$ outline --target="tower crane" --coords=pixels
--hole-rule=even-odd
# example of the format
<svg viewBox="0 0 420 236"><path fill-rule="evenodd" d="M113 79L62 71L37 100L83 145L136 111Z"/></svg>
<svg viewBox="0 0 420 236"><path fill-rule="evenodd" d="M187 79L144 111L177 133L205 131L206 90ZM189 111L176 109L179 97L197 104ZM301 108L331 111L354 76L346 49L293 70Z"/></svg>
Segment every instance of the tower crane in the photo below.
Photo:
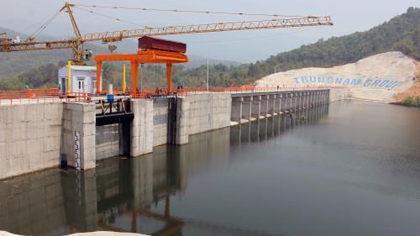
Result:
<svg viewBox="0 0 420 236"><path fill-rule="evenodd" d="M26 51L43 50L66 49L72 49L73 55L73 64L80 65L84 65L84 57L85 51L82 45L87 42L101 41L105 43L122 41L123 39L134 38L145 36L157 36L172 35L193 34L215 32L270 29L283 28L292 28L310 26L334 25L330 16L313 16L289 18L280 18L265 20L234 21L230 22L224 22L197 24L178 26L150 27L144 27L141 29L114 31L82 34L79 29L74 16L73 11L78 5L70 3L66 3L57 14L64 11L68 13L74 33L74 38L65 40L36 41L34 37L29 37L24 41L21 42L17 40L5 39L0 40L0 52L11 52ZM45 28L47 26L42 26L41 30ZM205 14L210 12L201 12Z"/></svg>

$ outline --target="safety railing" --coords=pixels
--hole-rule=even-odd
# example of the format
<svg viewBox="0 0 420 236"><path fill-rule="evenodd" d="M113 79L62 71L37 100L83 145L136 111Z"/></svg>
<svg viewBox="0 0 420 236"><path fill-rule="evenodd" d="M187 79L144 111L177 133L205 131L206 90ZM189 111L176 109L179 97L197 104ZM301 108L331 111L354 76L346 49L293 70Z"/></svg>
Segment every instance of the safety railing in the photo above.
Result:
<svg viewBox="0 0 420 236"><path fill-rule="evenodd" d="M315 88L316 87L281 87L262 87L248 86L245 86L241 87L208 87L210 88L202 87L189 87L188 90L188 94L195 94L211 92L237 93L245 93L266 92L287 91L292 91L313 90L325 89L338 88L343 88L345 87L329 86L319 86Z"/></svg>
<svg viewBox="0 0 420 236"><path fill-rule="evenodd" d="M181 96L188 96L188 94L199 94L211 92L214 93L251 93L264 92L287 91L315 90L324 89L329 89L333 88L337 89L346 87L329 86L309 87L264 87L245 86L241 87L203 87L173 88L171 94L167 94L166 88L142 88L144 89L134 91L128 88L124 92L117 89L112 93L118 96L122 96L124 99L129 98L147 99L159 96L174 96L172 95ZM61 92L55 88L51 89L39 89L17 90L4 91L0 90L0 105L9 104L29 103L44 102L65 101L83 102L87 103L92 101L93 97L104 96L107 94L106 89L99 94L95 94L80 92L70 92L72 93Z"/></svg>
<svg viewBox="0 0 420 236"><path fill-rule="evenodd" d="M67 93L61 92L55 88L50 89L39 89L17 90L0 90L0 105L26 104L28 103L51 102L66 101L71 102L69 101L82 102L90 102L92 95L89 93L75 92Z"/></svg>
<svg viewBox="0 0 420 236"><path fill-rule="evenodd" d="M145 99L154 97L159 96L187 96L188 94L188 89L185 89L173 88L171 93L169 94L168 94L166 89L160 89L146 88L141 89L143 90L131 91L130 92L132 98L136 98Z"/></svg>

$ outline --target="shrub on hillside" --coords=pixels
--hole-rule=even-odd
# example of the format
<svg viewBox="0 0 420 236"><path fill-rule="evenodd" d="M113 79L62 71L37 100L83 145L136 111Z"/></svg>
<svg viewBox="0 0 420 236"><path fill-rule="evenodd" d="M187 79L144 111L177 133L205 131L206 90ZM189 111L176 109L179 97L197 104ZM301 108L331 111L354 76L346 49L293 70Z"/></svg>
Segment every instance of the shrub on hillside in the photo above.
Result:
<svg viewBox="0 0 420 236"><path fill-rule="evenodd" d="M416 106L419 107L420 107L420 96L418 96L415 101L416 102Z"/></svg>
<svg viewBox="0 0 420 236"><path fill-rule="evenodd" d="M407 106L416 107L420 107L420 96L419 96L415 98L414 98L410 96L408 97L402 101L402 105Z"/></svg>

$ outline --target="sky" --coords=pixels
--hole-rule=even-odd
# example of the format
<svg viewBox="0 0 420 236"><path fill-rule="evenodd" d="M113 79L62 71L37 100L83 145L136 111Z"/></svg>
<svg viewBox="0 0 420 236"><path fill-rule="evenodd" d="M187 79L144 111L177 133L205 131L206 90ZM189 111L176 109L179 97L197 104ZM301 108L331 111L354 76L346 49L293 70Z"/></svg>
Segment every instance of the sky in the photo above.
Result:
<svg viewBox="0 0 420 236"><path fill-rule="evenodd" d="M335 26L308 27L304 28L227 32L185 35L181 36L170 36L165 38L186 42L188 46L188 54L197 55L213 59L243 62L252 62L265 59L273 55L296 48L304 44L314 43L322 38L327 39L334 36L341 36L359 31L365 31L386 21L393 17L403 13L411 6L420 7L420 0L371 0L367 1L355 0L349 1L327 0L320 0L316 1L302 0L287 1L283 0L214 0L208 1L186 0L155 0L151 1L135 0L67 0L73 3L87 5L99 5L167 9L239 12L275 14L289 16L302 16L313 15L320 16L331 15ZM268 17L196 14L157 12L150 12L135 10L125 10L82 8L92 10L96 13L122 19L132 23L125 23L76 9L74 13L78 24L82 33L99 32L139 28L143 25L150 26L184 25L225 21L258 20L271 19ZM30 35L47 19L61 8L65 1L57 0L0 0L0 26ZM61 13L47 28L41 35L50 36L61 39L71 37L73 32L67 14Z"/></svg>

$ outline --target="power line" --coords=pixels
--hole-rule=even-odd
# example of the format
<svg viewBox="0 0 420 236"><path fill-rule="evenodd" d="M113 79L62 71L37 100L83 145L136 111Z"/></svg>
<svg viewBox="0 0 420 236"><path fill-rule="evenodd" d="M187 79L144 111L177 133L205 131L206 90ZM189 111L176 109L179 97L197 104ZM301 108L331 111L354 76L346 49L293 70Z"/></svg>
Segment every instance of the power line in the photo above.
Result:
<svg viewBox="0 0 420 236"><path fill-rule="evenodd" d="M46 27L60 14L62 10L60 10L51 17L43 24L31 35L30 34L29 38L34 39L44 30L45 30Z"/></svg>
<svg viewBox="0 0 420 236"><path fill-rule="evenodd" d="M96 15L106 18L115 20L117 21L126 23L138 26L145 28L150 28L150 27L133 22L129 21L114 17L100 13L95 12L91 10L88 10L78 7L75 6L73 7L79 10L83 11Z"/></svg>
<svg viewBox="0 0 420 236"><path fill-rule="evenodd" d="M16 30L16 32L21 33L25 33L25 31L30 30L28 29L33 28L38 25L41 24L41 23L46 21L55 15L57 13L54 13L50 15L43 20L41 20L31 23L33 24L27 25L26 26L19 28L21 29Z"/></svg>
<svg viewBox="0 0 420 236"><path fill-rule="evenodd" d="M287 18L292 17L302 17L304 16L298 15L289 15L277 14L255 13L236 12L218 11L212 11L194 10L190 10L168 9L155 8L133 7L116 6L96 5L80 5L78 4L74 6L79 6L93 8L117 9L128 10L154 11L159 12L183 13L204 14L209 14L230 15L251 16L277 17L283 17Z"/></svg>

